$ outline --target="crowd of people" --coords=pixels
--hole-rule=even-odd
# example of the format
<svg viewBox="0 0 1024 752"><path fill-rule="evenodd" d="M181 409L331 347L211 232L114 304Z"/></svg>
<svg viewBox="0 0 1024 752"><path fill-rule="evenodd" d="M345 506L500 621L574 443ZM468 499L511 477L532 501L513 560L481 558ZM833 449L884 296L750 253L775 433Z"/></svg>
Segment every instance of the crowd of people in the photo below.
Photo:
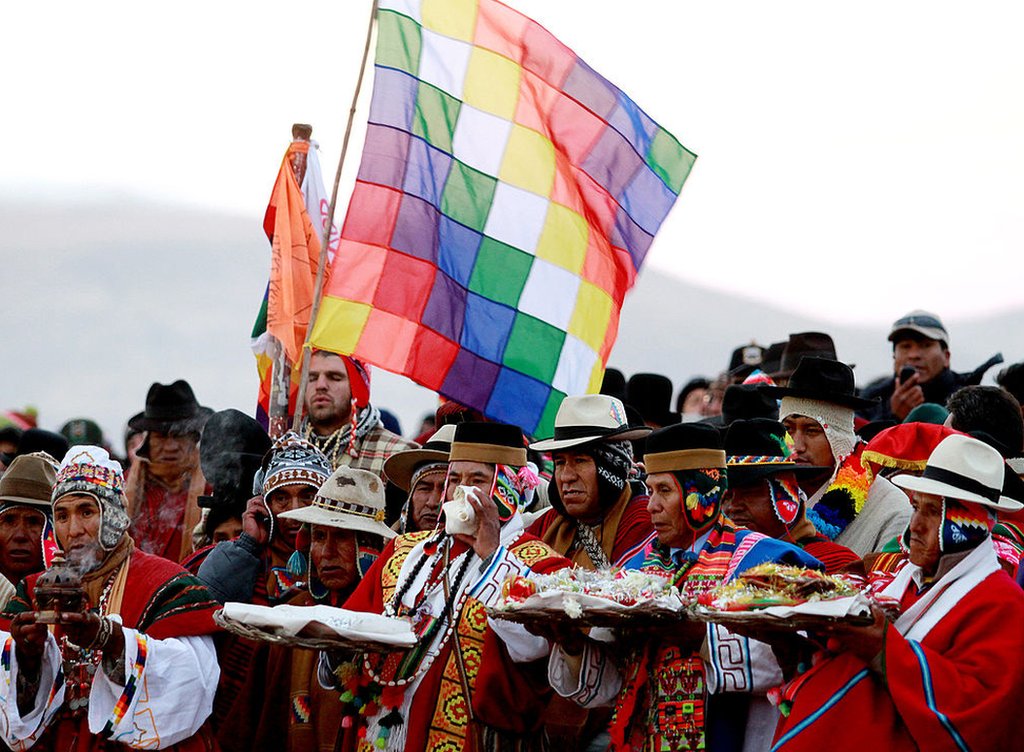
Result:
<svg viewBox="0 0 1024 752"><path fill-rule="evenodd" d="M689 381L677 394L665 375L608 371L600 394L565 397L550 436L531 436L454 401L443 401L416 442L388 429L371 396L368 369L355 359L321 350L312 355L301 430L274 437L243 411L206 409L185 381L153 385L129 426L124 459L116 460L92 421L72 420L59 433L9 426L0 430L0 732L8 748L87 751L124 749L454 752L458 750L862 750L1021 750L1014 711L1024 693L1024 416L1024 363L1003 368L994 387L979 385L991 362L967 374L952 371L949 336L938 315L913 310L890 328L894 373L860 390L827 334L803 331L771 347L741 346L722 375ZM635 570L664 578L689 596L699 597L761 564L781 564L858 578L873 595L870 623L837 622L800 630L680 620L669 628L590 630L555 621L531 627L487 616L513 583L572 567L594 571ZM409 620L417 645L381 652L311 649L249 639L220 629L215 613L226 603L332 607ZM444 509L458 491L474 523L450 527Z"/></svg>

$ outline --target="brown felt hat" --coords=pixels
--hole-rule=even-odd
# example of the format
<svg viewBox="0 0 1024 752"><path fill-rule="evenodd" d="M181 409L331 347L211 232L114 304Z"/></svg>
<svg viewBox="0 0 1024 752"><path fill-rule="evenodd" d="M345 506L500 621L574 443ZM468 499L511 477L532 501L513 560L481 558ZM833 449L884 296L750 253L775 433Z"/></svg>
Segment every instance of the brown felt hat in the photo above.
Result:
<svg viewBox="0 0 1024 752"><path fill-rule="evenodd" d="M56 479L58 464L51 455L41 452L17 456L0 479L0 504L16 503L39 507L49 512L51 505L51 496Z"/></svg>

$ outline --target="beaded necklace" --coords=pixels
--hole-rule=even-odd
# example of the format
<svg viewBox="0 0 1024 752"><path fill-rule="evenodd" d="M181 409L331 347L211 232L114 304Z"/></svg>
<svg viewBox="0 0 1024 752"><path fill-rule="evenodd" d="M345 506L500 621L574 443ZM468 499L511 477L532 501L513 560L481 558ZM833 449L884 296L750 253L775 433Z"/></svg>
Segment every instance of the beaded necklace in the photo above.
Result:
<svg viewBox="0 0 1024 752"><path fill-rule="evenodd" d="M65 704L72 717L80 717L88 711L89 697L94 677L102 658L102 651L98 649L90 649L71 642L66 635L62 635L59 642L62 656L62 668L65 678ZM120 569L116 569L107 580L101 592L97 609L100 617L105 618L107 602Z"/></svg>
<svg viewBox="0 0 1024 752"><path fill-rule="evenodd" d="M385 681L374 669L368 657L364 661L364 667L374 682L386 687L405 687L428 670L442 647L446 644L458 622L457 615L469 593L458 594L472 558L468 550L464 555L441 612L427 627L419 638L419 644L399 666L395 674L396 678L416 666L407 676ZM430 562L432 570L440 561L443 554L445 560L436 582L431 583L429 577L422 594L407 613L415 614L443 582L448 573L450 563L451 537L440 541L435 555L422 557L414 566L406 580L396 591L384 609L384 616L397 617L401 611L403 598L416 580L425 565ZM446 629L433 655L428 652L436 636L446 624ZM442 533L427 543L439 542Z"/></svg>
<svg viewBox="0 0 1024 752"><path fill-rule="evenodd" d="M359 453L356 447L356 442L361 440L370 430L380 422L380 414L378 409L370 405L360 410L353 398L351 405L349 423L326 436L315 434L312 424L307 420L303 433L305 439L316 446L330 459L332 467L337 467L339 454L343 452L354 458L358 457Z"/></svg>

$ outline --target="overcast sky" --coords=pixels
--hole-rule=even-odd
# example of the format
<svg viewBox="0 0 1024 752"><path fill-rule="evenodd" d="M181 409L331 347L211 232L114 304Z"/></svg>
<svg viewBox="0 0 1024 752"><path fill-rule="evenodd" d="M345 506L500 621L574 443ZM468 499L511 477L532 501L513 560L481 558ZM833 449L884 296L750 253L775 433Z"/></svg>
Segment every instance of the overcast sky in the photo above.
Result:
<svg viewBox="0 0 1024 752"><path fill-rule="evenodd" d="M679 1L511 0L510 4L546 26L701 157L650 254L649 261L688 280L744 293L837 321L888 322L911 307L933 308L951 319L1005 309L1019 304L1020 240L1024 232L1024 45L1020 44L1024 7L1020 2L762 2L695 3ZM0 15L3 27L0 137L5 145L0 195L52 197L111 192L227 210L260 221L293 121L311 122L329 177L336 163L370 7L368 0L184 3L101 2L5 3Z"/></svg>

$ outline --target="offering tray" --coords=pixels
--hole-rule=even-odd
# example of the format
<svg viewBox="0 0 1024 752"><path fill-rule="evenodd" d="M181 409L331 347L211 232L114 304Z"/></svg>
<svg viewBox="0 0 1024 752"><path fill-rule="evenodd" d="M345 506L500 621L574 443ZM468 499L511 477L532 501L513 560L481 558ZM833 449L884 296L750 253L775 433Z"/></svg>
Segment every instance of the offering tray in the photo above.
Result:
<svg viewBox="0 0 1024 752"><path fill-rule="evenodd" d="M687 617L684 603L677 590L662 577L638 572L592 572L584 570L566 570L552 574L528 578L518 577L505 583L502 601L486 610L492 618L540 627L557 624L575 627L632 628L671 628Z"/></svg>
<svg viewBox="0 0 1024 752"><path fill-rule="evenodd" d="M409 622L379 615L353 611L322 605L304 607L287 605L271 607L229 602L214 614L214 621L223 628L242 637L295 647L323 650L345 650L363 652L383 652L413 647L416 643L416 638Z"/></svg>

